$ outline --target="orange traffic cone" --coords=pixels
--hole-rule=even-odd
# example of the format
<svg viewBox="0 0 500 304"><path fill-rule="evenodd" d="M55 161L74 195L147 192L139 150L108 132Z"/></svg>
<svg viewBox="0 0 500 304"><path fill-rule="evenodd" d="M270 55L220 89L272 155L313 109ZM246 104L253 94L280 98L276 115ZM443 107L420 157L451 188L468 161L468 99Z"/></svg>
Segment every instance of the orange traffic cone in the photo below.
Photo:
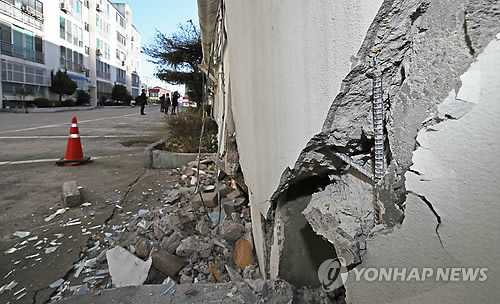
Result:
<svg viewBox="0 0 500 304"><path fill-rule="evenodd" d="M67 145L66 153L64 158L56 161L55 164L59 165L72 166L83 164L91 162L90 157L84 157L82 149L77 121L76 117L73 117L68 140Z"/></svg>

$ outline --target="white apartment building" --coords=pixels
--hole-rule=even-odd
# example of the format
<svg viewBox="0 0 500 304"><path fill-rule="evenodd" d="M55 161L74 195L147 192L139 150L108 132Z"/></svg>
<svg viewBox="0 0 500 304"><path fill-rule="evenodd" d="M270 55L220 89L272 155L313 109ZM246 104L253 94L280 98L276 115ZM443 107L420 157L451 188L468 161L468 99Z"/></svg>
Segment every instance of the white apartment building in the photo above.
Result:
<svg viewBox="0 0 500 304"><path fill-rule="evenodd" d="M134 98L140 92L140 81L139 77L141 36L132 23L132 12L130 6L124 3L113 3L107 0L0 0L0 21L1 65L0 108L5 106L5 101L30 100L40 96L56 99L54 94L49 91L51 71L66 70L69 76L77 83L78 89L88 90L92 98L91 104L95 106L99 100L110 98L112 89L115 84L124 85Z"/></svg>

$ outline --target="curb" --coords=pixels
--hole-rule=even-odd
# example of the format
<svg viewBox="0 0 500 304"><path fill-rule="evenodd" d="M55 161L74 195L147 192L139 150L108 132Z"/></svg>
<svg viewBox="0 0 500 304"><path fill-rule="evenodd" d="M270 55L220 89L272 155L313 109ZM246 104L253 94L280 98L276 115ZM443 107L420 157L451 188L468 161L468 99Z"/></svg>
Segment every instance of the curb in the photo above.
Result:
<svg viewBox="0 0 500 304"><path fill-rule="evenodd" d="M163 144L167 141L167 139L163 139L146 147L144 153L145 168L150 169L170 169L179 168L194 160L198 159L198 153L180 153L165 151L160 149ZM215 155L212 153L202 153L201 157L211 156Z"/></svg>

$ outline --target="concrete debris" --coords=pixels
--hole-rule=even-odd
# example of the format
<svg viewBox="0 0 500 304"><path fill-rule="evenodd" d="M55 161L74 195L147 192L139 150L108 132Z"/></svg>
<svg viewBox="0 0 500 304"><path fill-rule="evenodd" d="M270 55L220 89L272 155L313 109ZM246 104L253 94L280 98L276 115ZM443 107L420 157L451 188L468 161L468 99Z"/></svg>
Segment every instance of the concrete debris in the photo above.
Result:
<svg viewBox="0 0 500 304"><path fill-rule="evenodd" d="M217 193L215 192L206 192L201 194L201 198L199 194L195 195L190 201L191 204L198 206L202 206L203 202L207 208L212 208L217 206Z"/></svg>
<svg viewBox="0 0 500 304"><path fill-rule="evenodd" d="M30 235L30 232L20 231L16 231L14 234L14 236L21 238L24 238Z"/></svg>
<svg viewBox="0 0 500 304"><path fill-rule="evenodd" d="M213 225L219 225L223 224L225 219L226 219L226 214L223 212L219 214L219 212L213 212L209 214L209 217L212 222Z"/></svg>
<svg viewBox="0 0 500 304"><path fill-rule="evenodd" d="M77 185L76 181L68 181L63 184L63 192L62 190L63 198L63 202L65 207L75 207L80 206L81 202L81 197L80 190Z"/></svg>
<svg viewBox="0 0 500 304"><path fill-rule="evenodd" d="M237 241L244 233L245 229L244 226L231 220L228 220L223 223L222 227L221 232L225 240L229 242L229 243L233 243Z"/></svg>
<svg viewBox="0 0 500 304"><path fill-rule="evenodd" d="M141 285L146 281L148 273L152 263L152 259L151 258L146 261L143 261L122 247L117 246L114 248L106 251L106 255L112 282L115 287L136 286Z"/></svg>
<svg viewBox="0 0 500 304"><path fill-rule="evenodd" d="M0 288L0 293L1 295L4 291L8 291L11 290L17 286L19 284L15 281L11 281L10 283L6 284L1 287Z"/></svg>
<svg viewBox="0 0 500 304"><path fill-rule="evenodd" d="M62 214L66 212L66 209L64 208L60 208L62 209L59 209L53 214L49 216L44 219L47 223L48 222L55 218L58 215Z"/></svg>
<svg viewBox="0 0 500 304"><path fill-rule="evenodd" d="M315 232L331 242L334 246L338 256L343 257L348 265L359 263L364 253L366 240L370 232L375 225L375 215L373 211L373 193L371 184L351 174L346 174L341 176L337 182L327 185L324 190L313 194L310 202L303 213L309 223Z"/></svg>
<svg viewBox="0 0 500 304"><path fill-rule="evenodd" d="M173 255L163 250L154 249L151 256L152 258L152 263L153 267L157 269L167 276L174 277L184 266L184 259L180 257Z"/></svg>
<svg viewBox="0 0 500 304"><path fill-rule="evenodd" d="M51 288L57 288L62 285L65 281L64 279L59 279L57 280L48 286Z"/></svg>
<svg viewBox="0 0 500 304"><path fill-rule="evenodd" d="M15 248L11 248L6 251L4 252L7 254L11 254L17 251L19 249Z"/></svg>
<svg viewBox="0 0 500 304"><path fill-rule="evenodd" d="M52 246L54 247L50 247L46 248L45 253L46 254L50 254L56 251L58 247L59 246Z"/></svg>
<svg viewBox="0 0 500 304"><path fill-rule="evenodd" d="M136 255L141 258L147 258L151 252L152 246L149 240L145 239L147 238L140 237L137 241L134 246Z"/></svg>

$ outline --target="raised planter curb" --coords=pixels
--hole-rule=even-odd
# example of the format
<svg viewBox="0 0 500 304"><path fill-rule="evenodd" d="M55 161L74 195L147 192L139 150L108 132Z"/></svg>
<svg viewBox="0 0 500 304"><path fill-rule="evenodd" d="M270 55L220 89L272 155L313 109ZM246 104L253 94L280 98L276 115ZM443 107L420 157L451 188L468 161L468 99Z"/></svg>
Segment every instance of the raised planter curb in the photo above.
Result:
<svg viewBox="0 0 500 304"><path fill-rule="evenodd" d="M148 169L168 169L179 168L194 160L198 159L198 153L180 153L165 151L161 149L163 144L168 140L163 139L150 145L145 148L144 155L145 167ZM209 156L213 156L213 153L202 153L201 156L204 157Z"/></svg>

